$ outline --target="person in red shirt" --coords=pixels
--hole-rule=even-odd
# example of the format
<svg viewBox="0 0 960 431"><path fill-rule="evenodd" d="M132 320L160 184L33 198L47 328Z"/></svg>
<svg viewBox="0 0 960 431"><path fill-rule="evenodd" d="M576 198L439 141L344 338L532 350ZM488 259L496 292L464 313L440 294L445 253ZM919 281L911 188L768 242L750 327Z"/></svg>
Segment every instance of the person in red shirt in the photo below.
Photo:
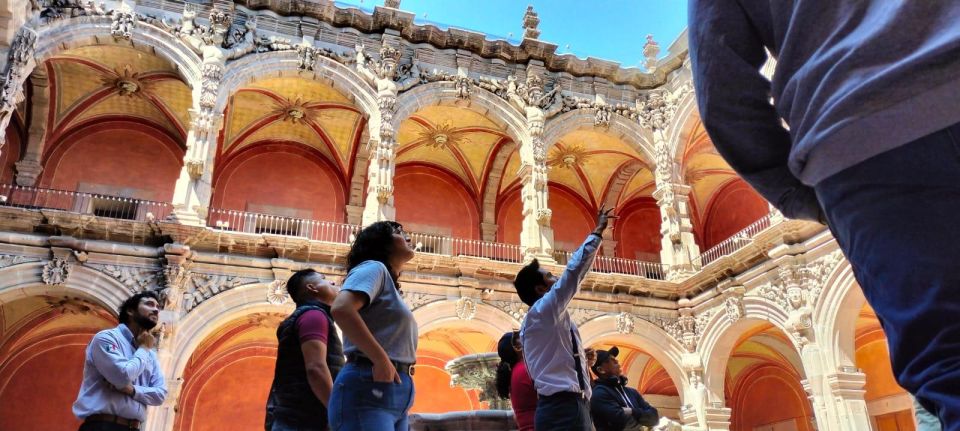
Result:
<svg viewBox="0 0 960 431"><path fill-rule="evenodd" d="M523 358L523 354L518 331L504 333L498 344L498 354L501 360L498 366L496 378L496 386L499 396L503 399L510 399L519 431L533 431L537 404L537 393L534 387L532 379L528 373Z"/></svg>

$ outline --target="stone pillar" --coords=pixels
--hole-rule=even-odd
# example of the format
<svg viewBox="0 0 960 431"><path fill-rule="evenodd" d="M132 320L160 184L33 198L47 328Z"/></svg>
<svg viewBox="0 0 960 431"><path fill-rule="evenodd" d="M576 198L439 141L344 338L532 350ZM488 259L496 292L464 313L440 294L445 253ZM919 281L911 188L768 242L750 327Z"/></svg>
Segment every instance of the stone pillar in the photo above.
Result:
<svg viewBox="0 0 960 431"><path fill-rule="evenodd" d="M732 412L729 408L725 407L719 402L715 402L710 406L706 410L707 429L711 431L726 431L730 430L730 420Z"/></svg>
<svg viewBox="0 0 960 431"><path fill-rule="evenodd" d="M378 221L389 220L396 220L396 211L394 203L394 187L393 182L396 166L396 151L397 145L391 124L387 132L382 125L379 139L373 140L368 144L369 154L369 164L367 174L367 194L362 216L362 224L365 226ZM390 122L383 118L380 122Z"/></svg>
<svg viewBox="0 0 960 431"><path fill-rule="evenodd" d="M497 238L497 234L499 227L496 223L492 223L482 222L480 226L481 232L481 236L482 240L492 242L496 242Z"/></svg>
<svg viewBox="0 0 960 431"><path fill-rule="evenodd" d="M204 225L212 194L212 186L214 162L216 150L216 141L224 116L207 107L201 107L190 110L190 126L187 139L187 150L185 154L183 166L176 184L173 200L174 209L169 219L179 223L198 226Z"/></svg>
<svg viewBox="0 0 960 431"><path fill-rule="evenodd" d="M173 354L178 344L177 331L179 323L185 315L183 295L191 276L192 252L189 247L176 243L164 244L165 264L162 271L164 288L161 292L163 307L161 314L161 336L158 342L157 356L161 370L165 376L168 392L163 404L149 409L146 424L146 431L168 431L173 429L182 383L182 379L175 375L176 358Z"/></svg>
<svg viewBox="0 0 960 431"><path fill-rule="evenodd" d="M23 84L33 68L35 61L33 57L35 51L37 36L35 31L26 27L21 27L11 43L6 66L2 80L2 87L0 87L0 150L6 142L6 130L17 106L24 98Z"/></svg>
<svg viewBox="0 0 960 431"><path fill-rule="evenodd" d="M551 224L552 212L548 205L548 175L544 145L539 135L523 141L519 149L521 168L520 166L522 212L523 216L521 234L521 247L526 258L530 259L535 258L544 263L555 263L552 256L554 239Z"/></svg>
<svg viewBox="0 0 960 431"><path fill-rule="evenodd" d="M610 221L608 229L604 230L602 235L603 239L602 250L601 252L603 256L611 257L615 257L616 248L618 242L613 239L613 231L617 222L617 218ZM627 258L631 258L633 257L623 256Z"/></svg>
<svg viewBox="0 0 960 431"><path fill-rule="evenodd" d="M21 186L35 186L42 171L41 160L45 145L46 120L48 116L50 95L48 77L46 73L42 68L38 68L30 77L33 88L31 100L31 119L29 127L27 147L25 153L16 164L16 183Z"/></svg>
<svg viewBox="0 0 960 431"><path fill-rule="evenodd" d="M865 429L870 429L871 423L864 396L866 378L865 374L856 370L842 370L824 377L829 386L837 414L836 430ZM819 430L826 430L824 426Z"/></svg>
<svg viewBox="0 0 960 431"><path fill-rule="evenodd" d="M689 213L689 197L690 187L682 184L658 181L656 190L653 195L657 201L661 214L661 262L667 266L667 280L678 280L694 274L699 268L699 259L700 251L694 237L692 224Z"/></svg>

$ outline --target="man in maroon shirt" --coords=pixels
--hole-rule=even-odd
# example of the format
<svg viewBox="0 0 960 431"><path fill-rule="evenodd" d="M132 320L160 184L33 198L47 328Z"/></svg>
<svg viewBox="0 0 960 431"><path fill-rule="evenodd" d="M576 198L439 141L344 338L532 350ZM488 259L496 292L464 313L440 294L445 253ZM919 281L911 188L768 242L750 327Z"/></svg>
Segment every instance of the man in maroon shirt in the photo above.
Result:
<svg viewBox="0 0 960 431"><path fill-rule="evenodd" d="M311 269L306 269L297 272L287 281L287 289L298 308L278 327L277 336L279 341L274 380L268 400L265 427L266 431L323 431L328 429L326 408L332 391L333 382L345 361L342 351L342 345L335 329L330 313L330 306L339 290L321 274Z"/></svg>

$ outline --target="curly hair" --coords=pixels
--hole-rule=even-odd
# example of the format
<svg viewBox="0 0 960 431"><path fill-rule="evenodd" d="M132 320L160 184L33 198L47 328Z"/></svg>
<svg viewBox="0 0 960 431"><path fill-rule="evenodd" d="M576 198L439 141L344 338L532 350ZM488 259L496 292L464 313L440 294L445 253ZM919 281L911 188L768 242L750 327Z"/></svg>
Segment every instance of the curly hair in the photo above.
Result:
<svg viewBox="0 0 960 431"><path fill-rule="evenodd" d="M347 256L347 268L348 272L365 261L372 260L380 262L386 266L395 284L399 290L398 275L391 266L389 259L394 251L394 233L403 228L401 224L393 221L378 221L364 228L358 233Z"/></svg>
<svg viewBox="0 0 960 431"><path fill-rule="evenodd" d="M137 293L126 300L125 300L118 309L118 319L120 323L129 325L131 321L131 317L127 312L132 310L135 311L138 309L140 303L143 298L151 298L155 300L159 303L160 301L160 297L156 291L148 290Z"/></svg>

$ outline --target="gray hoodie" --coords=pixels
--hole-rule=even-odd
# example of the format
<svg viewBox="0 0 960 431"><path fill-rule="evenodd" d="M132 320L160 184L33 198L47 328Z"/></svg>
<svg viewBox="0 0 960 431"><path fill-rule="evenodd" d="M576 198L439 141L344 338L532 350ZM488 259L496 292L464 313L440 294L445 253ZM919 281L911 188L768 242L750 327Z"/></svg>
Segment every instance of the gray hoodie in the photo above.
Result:
<svg viewBox="0 0 960 431"><path fill-rule="evenodd" d="M817 219L820 210L811 187L828 177L869 158L960 122L960 0L690 0L689 15L690 54L701 119L720 154L756 189L789 217ZM768 50L777 61L772 84L759 73ZM789 132L782 125L781 119L789 125Z"/></svg>

